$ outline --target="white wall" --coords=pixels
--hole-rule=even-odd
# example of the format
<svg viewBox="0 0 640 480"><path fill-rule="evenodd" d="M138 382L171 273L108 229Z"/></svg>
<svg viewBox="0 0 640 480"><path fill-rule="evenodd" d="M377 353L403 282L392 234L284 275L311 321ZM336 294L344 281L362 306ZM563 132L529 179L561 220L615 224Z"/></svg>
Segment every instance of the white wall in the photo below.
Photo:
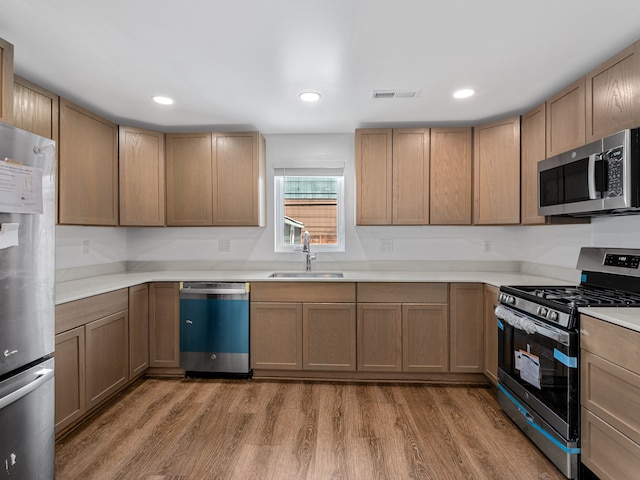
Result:
<svg viewBox="0 0 640 480"><path fill-rule="evenodd" d="M305 166L320 162L343 162L345 166L346 231L346 253L319 253L317 263L324 261L376 261L393 260L400 261L463 260L518 260L574 268L581 246L615 246L640 248L640 216L593 219L592 224L580 225L517 227L355 227L355 185L354 134L320 134L316 135L267 135L267 226L263 228L242 227L188 228L126 228L88 227L57 227L57 269L128 260L137 261L196 260L221 261L302 261L302 253L274 253L273 208L273 165L295 162ZM218 252L218 240L231 240L231 252ZM380 252L380 240L392 240L393 248L391 252ZM83 240L90 240L90 254L83 254ZM482 252L486 240L491 241L491 253Z"/></svg>

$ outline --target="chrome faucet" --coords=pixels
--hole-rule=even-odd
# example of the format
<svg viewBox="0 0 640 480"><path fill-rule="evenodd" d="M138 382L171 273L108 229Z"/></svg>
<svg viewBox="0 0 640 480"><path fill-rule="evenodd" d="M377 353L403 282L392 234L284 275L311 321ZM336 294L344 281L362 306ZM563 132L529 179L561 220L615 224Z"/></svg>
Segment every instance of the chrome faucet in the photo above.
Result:
<svg viewBox="0 0 640 480"><path fill-rule="evenodd" d="M306 271L311 271L311 261L316 259L316 255L311 253L310 246L310 236L308 231L305 231L303 238L303 252L306 253Z"/></svg>

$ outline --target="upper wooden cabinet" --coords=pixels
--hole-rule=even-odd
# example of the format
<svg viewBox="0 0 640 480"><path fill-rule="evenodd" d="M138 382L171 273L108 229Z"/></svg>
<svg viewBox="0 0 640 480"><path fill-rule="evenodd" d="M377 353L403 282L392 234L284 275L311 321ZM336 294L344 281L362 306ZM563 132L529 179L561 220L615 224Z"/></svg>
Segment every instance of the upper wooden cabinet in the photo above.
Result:
<svg viewBox="0 0 640 480"><path fill-rule="evenodd" d="M257 132L240 133L183 133L166 135L167 189L167 226L209 226L213 225L246 226L264 226L266 197L265 192L266 175L264 138Z"/></svg>
<svg viewBox="0 0 640 480"><path fill-rule="evenodd" d="M586 75L586 142L588 143L626 128L632 128L640 125L640 40Z"/></svg>
<svg viewBox="0 0 640 480"><path fill-rule="evenodd" d="M430 139L431 148L430 163L430 223L441 225L471 225L472 187L472 168L473 164L472 151L472 128L432 128Z"/></svg>
<svg viewBox="0 0 640 480"><path fill-rule="evenodd" d="M429 129L419 128L415 129L393 129L393 146L392 169L393 180L392 221L393 225L425 225L429 223L429 174L430 138Z"/></svg>
<svg viewBox="0 0 640 480"><path fill-rule="evenodd" d="M520 220L520 117L512 117L506 119L474 127L474 224L518 224Z"/></svg>
<svg viewBox="0 0 640 480"><path fill-rule="evenodd" d="M44 137L52 139L58 142L59 134L59 96L18 76L15 76L14 91L13 124L18 127Z"/></svg>
<svg viewBox="0 0 640 480"><path fill-rule="evenodd" d="M546 105L543 103L521 116L521 224L545 224L545 217L538 215L538 190L537 167L538 162L546 158Z"/></svg>
<svg viewBox="0 0 640 480"><path fill-rule="evenodd" d="M585 116L586 112L585 99L585 78L582 77L546 101L546 156L548 157L562 153L585 144Z"/></svg>
<svg viewBox="0 0 640 480"><path fill-rule="evenodd" d="M7 123L12 123L13 117L13 103L14 75L13 61L14 55L14 49L12 44L0 38L0 121Z"/></svg>
<svg viewBox="0 0 640 480"><path fill-rule="evenodd" d="M393 179L392 175L393 135L393 129L357 129L355 141L356 169L356 225L390 225L392 221L392 197Z"/></svg>
<svg viewBox="0 0 640 480"><path fill-rule="evenodd" d="M95 114L64 99L60 99L59 181L59 224L98 225L114 226L118 224L118 128L116 124L100 117Z"/></svg>
<svg viewBox="0 0 640 480"><path fill-rule="evenodd" d="M119 126L119 183L120 205L120 225L127 226L161 226L165 224L165 175L164 134L157 132L130 127Z"/></svg>
<svg viewBox="0 0 640 480"><path fill-rule="evenodd" d="M356 224L361 225L425 225L429 223L429 170L430 142L429 129L361 129L356 131Z"/></svg>

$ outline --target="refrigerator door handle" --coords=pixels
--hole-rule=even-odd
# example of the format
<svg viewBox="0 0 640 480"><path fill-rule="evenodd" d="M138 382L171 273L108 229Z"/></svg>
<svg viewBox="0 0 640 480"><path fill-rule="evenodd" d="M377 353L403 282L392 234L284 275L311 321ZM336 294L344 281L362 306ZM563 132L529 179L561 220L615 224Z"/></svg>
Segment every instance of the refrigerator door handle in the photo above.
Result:
<svg viewBox="0 0 640 480"><path fill-rule="evenodd" d="M55 370L47 368L43 368L35 372L36 377L33 381L26 385L0 399L0 409L1 409L20 399L38 388L49 380L53 378Z"/></svg>

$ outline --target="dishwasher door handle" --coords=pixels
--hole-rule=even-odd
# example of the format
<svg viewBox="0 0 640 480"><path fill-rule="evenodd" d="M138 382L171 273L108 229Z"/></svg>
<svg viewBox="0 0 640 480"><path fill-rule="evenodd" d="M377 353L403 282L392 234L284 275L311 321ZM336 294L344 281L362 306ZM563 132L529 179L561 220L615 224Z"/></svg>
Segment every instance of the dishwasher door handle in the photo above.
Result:
<svg viewBox="0 0 640 480"><path fill-rule="evenodd" d="M192 288L186 287L182 289L186 293L196 294L215 295L243 294L247 294L246 288Z"/></svg>

